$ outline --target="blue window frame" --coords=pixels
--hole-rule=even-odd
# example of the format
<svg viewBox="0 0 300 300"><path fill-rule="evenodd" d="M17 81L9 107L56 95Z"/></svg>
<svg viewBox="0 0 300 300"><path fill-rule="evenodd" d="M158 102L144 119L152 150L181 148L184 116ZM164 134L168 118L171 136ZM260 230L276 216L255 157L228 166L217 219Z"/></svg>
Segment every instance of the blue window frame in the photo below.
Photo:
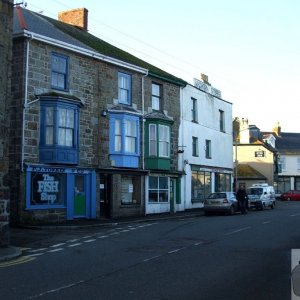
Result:
<svg viewBox="0 0 300 300"><path fill-rule="evenodd" d="M127 74L119 72L118 75L118 99L119 103L129 105L131 105L131 76Z"/></svg>
<svg viewBox="0 0 300 300"><path fill-rule="evenodd" d="M67 90L68 88L68 57L66 56L55 53L52 53L51 66L51 86L53 89L62 90Z"/></svg>
<svg viewBox="0 0 300 300"><path fill-rule="evenodd" d="M78 159L79 148L78 137L79 109L78 104L71 103L64 101L55 100L51 99L52 100L41 100L41 115L40 138L40 162L48 163L78 164Z"/></svg>
<svg viewBox="0 0 300 300"><path fill-rule="evenodd" d="M139 159L140 151L140 140L139 117L125 114L110 114L110 140L109 149L110 159L114 162L114 166L123 167L138 168Z"/></svg>

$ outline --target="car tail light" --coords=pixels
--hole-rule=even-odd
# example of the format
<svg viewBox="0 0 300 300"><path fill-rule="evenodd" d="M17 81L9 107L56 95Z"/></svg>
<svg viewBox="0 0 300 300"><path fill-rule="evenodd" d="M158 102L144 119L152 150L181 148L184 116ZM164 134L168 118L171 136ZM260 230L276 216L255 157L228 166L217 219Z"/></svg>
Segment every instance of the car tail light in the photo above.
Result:
<svg viewBox="0 0 300 300"><path fill-rule="evenodd" d="M228 199L225 199L224 198L223 203L229 203Z"/></svg>

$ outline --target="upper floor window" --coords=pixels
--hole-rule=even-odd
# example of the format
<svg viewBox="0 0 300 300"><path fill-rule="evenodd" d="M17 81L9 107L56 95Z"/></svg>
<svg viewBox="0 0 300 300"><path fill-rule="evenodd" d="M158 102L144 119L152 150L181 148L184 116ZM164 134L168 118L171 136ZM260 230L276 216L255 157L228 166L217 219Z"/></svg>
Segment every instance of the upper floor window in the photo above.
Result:
<svg viewBox="0 0 300 300"><path fill-rule="evenodd" d="M52 53L51 68L51 84L52 88L62 90L67 90L68 86L67 87L68 81L68 57L56 53Z"/></svg>
<svg viewBox="0 0 300 300"><path fill-rule="evenodd" d="M137 155L139 150L138 143L139 137L138 139L139 125L139 118L137 117L122 115L115 115L111 114L110 125L111 125L110 138L110 153L113 154L119 153L122 154L133 154Z"/></svg>
<svg viewBox="0 0 300 300"><path fill-rule="evenodd" d="M205 143L205 156L206 158L211 159L211 140L206 140Z"/></svg>
<svg viewBox="0 0 300 300"><path fill-rule="evenodd" d="M191 109L192 121L194 122L198 122L197 111L197 99L193 98L191 98L191 103L192 107Z"/></svg>
<svg viewBox="0 0 300 300"><path fill-rule="evenodd" d="M169 151L170 153L170 130L169 126L161 125L159 125L159 156L162 157L168 157L170 156Z"/></svg>
<svg viewBox="0 0 300 300"><path fill-rule="evenodd" d="M280 172L285 172L286 170L286 157L280 157Z"/></svg>
<svg viewBox="0 0 300 300"><path fill-rule="evenodd" d="M152 84L152 109L155 110L160 110L161 100L161 86L157 84L153 83Z"/></svg>
<svg viewBox="0 0 300 300"><path fill-rule="evenodd" d="M78 136L79 116L78 105L76 104L50 100L52 101L41 101L41 119L40 142L40 158L41 162L56 163L77 163L79 149Z"/></svg>
<svg viewBox="0 0 300 300"><path fill-rule="evenodd" d="M131 76L127 74L119 72L118 75L118 97L119 103L130 105L131 103Z"/></svg>
<svg viewBox="0 0 300 300"><path fill-rule="evenodd" d="M198 138L196 137L192 137L192 155L194 156L198 156Z"/></svg>
<svg viewBox="0 0 300 300"><path fill-rule="evenodd" d="M170 127L165 125L158 124L149 124L149 156L157 156L157 152L159 156L160 157L169 157L170 155Z"/></svg>
<svg viewBox="0 0 300 300"><path fill-rule="evenodd" d="M220 127L220 131L225 132L225 124L224 111L220 110L219 111L219 117Z"/></svg>

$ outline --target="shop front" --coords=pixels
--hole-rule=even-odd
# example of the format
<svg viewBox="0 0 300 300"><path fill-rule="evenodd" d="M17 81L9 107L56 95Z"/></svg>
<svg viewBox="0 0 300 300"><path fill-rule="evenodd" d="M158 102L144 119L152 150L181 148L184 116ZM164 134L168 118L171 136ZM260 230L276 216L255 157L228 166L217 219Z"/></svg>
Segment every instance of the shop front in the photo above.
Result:
<svg viewBox="0 0 300 300"><path fill-rule="evenodd" d="M96 218L96 174L94 170L82 168L59 167L55 167L39 165L28 165L26 169L26 199L25 210L28 215L28 212L33 220L44 221L55 221L72 220L78 218L92 219Z"/></svg>

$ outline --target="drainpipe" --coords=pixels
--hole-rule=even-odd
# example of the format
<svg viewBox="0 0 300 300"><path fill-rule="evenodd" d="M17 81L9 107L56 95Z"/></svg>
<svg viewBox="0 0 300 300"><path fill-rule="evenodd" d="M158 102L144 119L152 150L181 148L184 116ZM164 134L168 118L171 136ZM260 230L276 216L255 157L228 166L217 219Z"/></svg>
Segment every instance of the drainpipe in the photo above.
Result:
<svg viewBox="0 0 300 300"><path fill-rule="evenodd" d="M25 129L25 111L27 107L28 103L27 104L28 92L28 72L29 66L28 68L29 58L29 53L30 41L31 40L27 39L26 49L26 53L25 78L25 83L24 100L22 116L22 123L23 121L22 128L22 135L21 154L21 172L25 171L24 170L24 165L23 167L24 161L24 151L25 135L24 137ZM29 38L32 39L32 37Z"/></svg>
<svg viewBox="0 0 300 300"><path fill-rule="evenodd" d="M145 167L144 158L145 157L144 153L145 149L145 140L144 142L145 136L145 124L144 126L145 121L144 117L145 109L144 104L145 100L145 96L144 81L146 76L147 78L148 74L148 70L145 75L142 76L142 168L144 171Z"/></svg>
<svg viewBox="0 0 300 300"><path fill-rule="evenodd" d="M187 177L185 169L186 169L185 158L185 154L183 151L181 158L182 158L181 167L182 170L184 174L183 187L183 206L184 212L186 209L186 185ZM183 110L184 104L183 87L181 87L180 90L180 95L181 107L180 111L181 127L181 145L184 146L184 117Z"/></svg>
<svg viewBox="0 0 300 300"><path fill-rule="evenodd" d="M147 70L145 75L142 76L142 145L141 149L142 155L142 167L143 171L145 169L145 165L144 161L145 157L144 153L145 151L145 121L144 117L145 111L145 94L144 81L145 79L148 75L148 70ZM144 196L145 202L144 215L146 215L146 182L144 178L144 183L145 184L141 185L141 189L144 189Z"/></svg>

